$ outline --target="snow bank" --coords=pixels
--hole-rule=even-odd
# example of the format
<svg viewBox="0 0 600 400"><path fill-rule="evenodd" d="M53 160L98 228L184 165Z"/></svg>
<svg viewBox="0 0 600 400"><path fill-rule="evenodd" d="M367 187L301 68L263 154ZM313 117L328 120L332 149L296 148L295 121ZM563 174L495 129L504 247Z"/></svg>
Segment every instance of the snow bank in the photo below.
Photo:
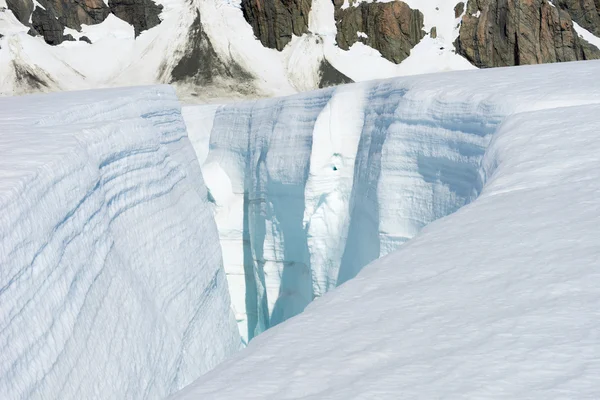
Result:
<svg viewBox="0 0 600 400"><path fill-rule="evenodd" d="M187 136L177 99L168 86L0 99L0 399L161 398L184 386L237 350L241 343L232 314L216 229L198 163Z"/></svg>
<svg viewBox="0 0 600 400"><path fill-rule="evenodd" d="M311 304L302 314L260 335L243 351L173 397L177 399L250 399L545 398L600 398L599 312L600 300L597 235L600 218L597 201L600 185L598 131L600 127L600 62L587 62L455 73L377 82L275 101L224 107L216 112L205 169L219 177L220 236L242 248L242 233L251 246L255 276L263 272L267 285L278 277L268 263L297 267L300 253L315 277L316 268L338 260L339 248L324 240L322 249L310 241L316 231L345 245L358 262L360 252L388 249L435 216L443 214L464 203L473 190L482 189L477 199L450 216L434 222L397 251L369 265L357 277ZM245 203L249 229L229 226L224 209L237 216L241 213ZM305 238L293 250L286 249L290 231ZM282 277L280 297L292 294ZM350 241L352 225L358 220L357 239ZM348 234L339 228L349 218ZM258 263L260 250L268 262ZM282 203L290 210L285 214L279 211ZM345 95L343 106L334 102Z"/></svg>

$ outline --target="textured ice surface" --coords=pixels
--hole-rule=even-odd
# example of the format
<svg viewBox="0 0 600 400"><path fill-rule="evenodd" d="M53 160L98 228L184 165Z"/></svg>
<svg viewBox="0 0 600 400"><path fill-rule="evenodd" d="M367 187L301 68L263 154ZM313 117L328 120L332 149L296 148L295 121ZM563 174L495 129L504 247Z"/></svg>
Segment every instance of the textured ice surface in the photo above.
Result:
<svg viewBox="0 0 600 400"><path fill-rule="evenodd" d="M539 70L523 68L504 69L497 73L457 73L363 83L283 98L216 107L197 106L185 107L190 135L203 166L203 173L217 208L217 220L233 304L242 335L249 338L300 312L316 297L351 278L368 263L396 249L429 223L455 211L475 198L481 188L479 165L491 136L506 115L531 108L546 108L560 104L600 101L594 86L560 90L548 83L593 79L594 64L583 63Z"/></svg>
<svg viewBox="0 0 600 400"><path fill-rule="evenodd" d="M369 265L355 278L311 304L302 314L259 335L246 349L173 397L178 400L217 399L565 399L600 399L600 279L598 242L600 177L597 158L600 153L600 62L588 62L456 73L379 82L252 105L223 107L216 113L206 165L208 185L221 209L218 222L222 237L232 249L241 247L242 232L252 251L246 251L257 280L263 274L268 289L257 298L279 293L268 285L283 287L276 299L268 297L269 305L288 295L300 300L310 293L305 280L294 290L276 273L294 263L312 274L312 294L316 295L328 272L342 273L346 260L339 250L352 254L353 267L389 250L432 219L466 202L473 189L481 192L475 200L448 217L437 220L396 251ZM297 237L304 228L304 239L292 249L286 248L290 231ZM233 223L245 205L249 230ZM282 185L295 189L283 196ZM290 207L286 215L279 211L282 204ZM317 246L317 234L328 238ZM257 262L261 250L266 263ZM493 137L484 153L488 135Z"/></svg>
<svg viewBox="0 0 600 400"><path fill-rule="evenodd" d="M168 86L0 99L0 399L160 399L187 384L240 348L240 339L232 313L216 228L197 160L188 139L177 99Z"/></svg>

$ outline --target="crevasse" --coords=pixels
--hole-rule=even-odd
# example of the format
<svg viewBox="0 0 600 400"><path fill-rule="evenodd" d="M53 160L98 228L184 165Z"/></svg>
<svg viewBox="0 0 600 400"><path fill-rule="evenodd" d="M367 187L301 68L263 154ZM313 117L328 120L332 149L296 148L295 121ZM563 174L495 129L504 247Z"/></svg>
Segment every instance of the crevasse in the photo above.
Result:
<svg viewBox="0 0 600 400"><path fill-rule="evenodd" d="M185 111L192 140L203 166L203 172L216 208L216 219L220 234L233 305L243 338L248 339L300 312L315 298L353 277L368 263L396 249L430 222L452 213L476 196L480 187L478 168L488 142L500 119L500 112L487 104L485 97L457 98L437 92L412 91L400 82L384 82L352 85L285 98L216 107L190 107Z"/></svg>

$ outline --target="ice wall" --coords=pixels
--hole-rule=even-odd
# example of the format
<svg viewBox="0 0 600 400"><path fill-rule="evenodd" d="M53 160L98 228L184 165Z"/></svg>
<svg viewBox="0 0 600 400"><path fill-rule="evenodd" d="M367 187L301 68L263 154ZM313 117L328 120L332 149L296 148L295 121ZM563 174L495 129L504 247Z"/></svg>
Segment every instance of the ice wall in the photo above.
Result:
<svg viewBox="0 0 600 400"><path fill-rule="evenodd" d="M0 399L161 399L192 381L238 349L241 343L230 304L216 227L198 163L187 136L176 97L168 86L1 99L0 104Z"/></svg>
<svg viewBox="0 0 600 400"><path fill-rule="evenodd" d="M278 99L215 107L193 107L185 111L192 127L190 135L203 165L203 171L212 198L217 206L217 220L233 303L242 334L250 339L271 326L299 313L316 297L353 277L368 263L394 250L430 222L452 213L475 197L480 187L478 167L491 135L500 120L503 111L489 105L486 94L457 96L451 92L417 87L412 80L390 80L347 86Z"/></svg>

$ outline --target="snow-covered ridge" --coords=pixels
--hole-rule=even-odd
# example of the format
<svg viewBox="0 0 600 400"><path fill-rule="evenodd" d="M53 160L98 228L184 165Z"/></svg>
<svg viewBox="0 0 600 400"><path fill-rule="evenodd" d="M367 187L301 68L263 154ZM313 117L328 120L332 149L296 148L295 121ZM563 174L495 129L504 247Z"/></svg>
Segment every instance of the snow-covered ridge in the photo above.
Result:
<svg viewBox="0 0 600 400"><path fill-rule="evenodd" d="M241 343L230 306L218 237L198 163L186 134L186 130L173 89L166 87L154 87L0 99L0 399L59 399L159 399L184 386L237 350Z"/></svg>
<svg viewBox="0 0 600 400"><path fill-rule="evenodd" d="M368 263L396 249L432 221L452 213L476 197L483 184L479 167L490 138L507 115L528 110L600 102L597 87L587 85L597 69L597 63L579 63L561 67L502 69L497 72L457 73L388 80L351 85L284 98L218 107L186 107L185 114L190 126L190 135L203 166L203 173L217 210L216 219L220 234L233 304L242 335L250 338L300 312L315 298L353 277ZM571 79L574 88L558 93L552 83Z"/></svg>
<svg viewBox="0 0 600 400"><path fill-rule="evenodd" d="M390 105L375 120L386 140L370 159L381 159L381 176L371 176L379 208L401 203L403 197L418 199L428 192L423 175L409 174L410 157L399 157L399 150L411 150L414 158L429 149L439 160L448 160L453 136L467 136L464 132L486 132L472 115L487 117L494 126L491 140L477 168L480 196L450 216L433 222L400 249L369 265L355 278L314 302L300 315L263 333L249 344L248 348L172 397L174 400L225 399L598 399L600 276L598 262L600 170L597 168L600 143L600 62L509 68L391 80L247 106L228 106L216 112L209 153L203 166L210 191L220 189L223 210L240 201L237 193L231 194L212 182L210 173L222 181L229 175L234 189L241 178L238 167L226 168L237 158L249 160L252 170L265 175L247 177L248 198L261 187L263 214L276 227L281 214L272 213L270 203L285 202L292 206L302 201L283 197L259 177L291 181L306 149L296 155L281 145L298 124L296 141L308 147L307 122L317 113L318 121L338 94L347 92L344 111L323 131L314 128L304 196L307 205L313 194L307 182L317 179L325 206L333 196L329 190L343 180L322 178L326 166L346 166L342 144L352 147L360 120L369 121L369 108ZM441 189L453 187L444 173L458 170L436 162L439 199L445 199ZM292 119L286 116L286 107L298 106L303 100L306 110ZM413 177L410 186L381 178L399 176ZM363 240L354 247L368 247L368 238L374 236L366 222ZM316 147L326 135L332 146L317 149L328 152L321 158ZM322 211L322 221L330 221L341 208ZM387 170L384 167L387 155L395 154L395 169ZM359 164L360 150L353 166L361 165L358 172L374 171L371 165ZM264 246L267 250L281 248L277 236ZM276 119L260 118L269 106ZM394 143L393 138L404 131L404 141ZM221 143L230 140L231 151L225 152ZM379 100L367 97L376 91L383 96ZM454 128L440 136L442 125ZM234 131L251 131L238 139ZM315 166L323 166L322 175L315 175ZM411 108L395 108L405 101ZM223 221L217 220L223 238ZM330 158L332 153L341 153L339 158Z"/></svg>

